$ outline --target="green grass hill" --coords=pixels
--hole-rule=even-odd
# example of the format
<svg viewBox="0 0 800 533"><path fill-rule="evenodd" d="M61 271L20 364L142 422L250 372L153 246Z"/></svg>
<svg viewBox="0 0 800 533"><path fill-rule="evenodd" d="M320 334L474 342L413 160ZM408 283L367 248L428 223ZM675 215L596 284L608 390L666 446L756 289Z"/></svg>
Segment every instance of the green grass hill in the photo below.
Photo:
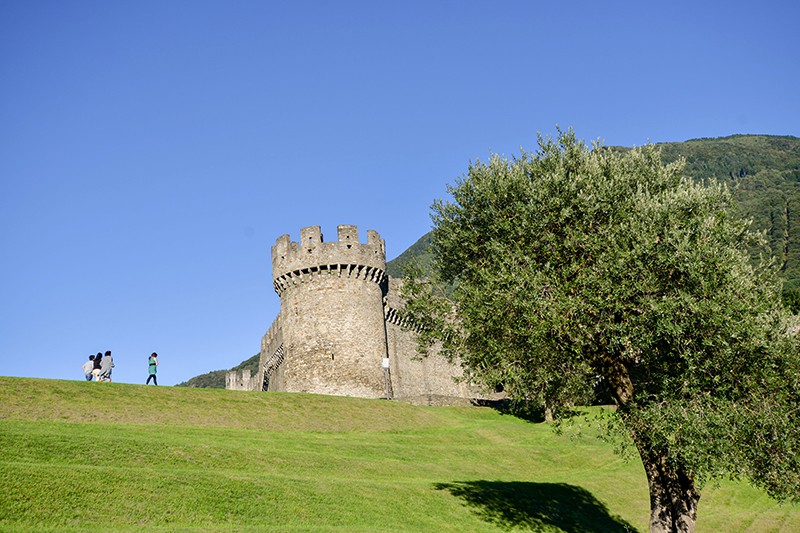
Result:
<svg viewBox="0 0 800 533"><path fill-rule="evenodd" d="M637 461L625 462L588 427L580 439L555 434L549 426L524 421L488 408L418 407L396 402L324 396L0 377L0 531L176 531L385 532L610 531L645 530L648 519L648 494L644 472ZM726 483L703 490L697 531L795 531L800 519L800 507L772 503L764 494L742 483Z"/></svg>

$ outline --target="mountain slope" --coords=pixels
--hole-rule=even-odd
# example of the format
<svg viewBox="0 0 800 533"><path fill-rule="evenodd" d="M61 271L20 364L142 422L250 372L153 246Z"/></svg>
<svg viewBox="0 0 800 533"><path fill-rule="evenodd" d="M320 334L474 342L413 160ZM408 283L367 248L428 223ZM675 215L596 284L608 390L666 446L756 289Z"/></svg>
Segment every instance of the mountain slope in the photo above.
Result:
<svg viewBox="0 0 800 533"><path fill-rule="evenodd" d="M660 144L664 161L671 162L683 156L687 161L686 173L697 179L714 178L729 185L741 215L752 220L752 229L766 232L770 250L786 283L786 289L792 291L800 289L800 139L786 136L736 135L717 139L699 139L678 143Z"/></svg>

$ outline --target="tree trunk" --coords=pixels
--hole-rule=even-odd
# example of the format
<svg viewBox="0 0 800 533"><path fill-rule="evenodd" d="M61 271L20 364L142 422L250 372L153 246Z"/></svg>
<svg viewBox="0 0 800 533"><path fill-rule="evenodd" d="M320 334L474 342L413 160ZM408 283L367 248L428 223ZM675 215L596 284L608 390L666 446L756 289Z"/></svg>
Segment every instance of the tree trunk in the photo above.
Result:
<svg viewBox="0 0 800 533"><path fill-rule="evenodd" d="M649 487L651 512L650 519L650 533L693 533L695 529L698 502L701 494L696 490L693 478L681 468L670 464L665 454L647 450L643 451L640 446L640 455L647 475Z"/></svg>
<svg viewBox="0 0 800 533"><path fill-rule="evenodd" d="M651 512L650 521L650 533L694 533L696 524L697 506L700 496L695 486L693 477L683 469L670 463L666 452L650 448L642 437L649 432L634 422L630 427L648 479ZM625 415L634 395L634 386L627 367L620 361L608 357L603 360L605 371L604 375L608 381L613 395L620 410L620 415L627 419L630 425L632 420Z"/></svg>

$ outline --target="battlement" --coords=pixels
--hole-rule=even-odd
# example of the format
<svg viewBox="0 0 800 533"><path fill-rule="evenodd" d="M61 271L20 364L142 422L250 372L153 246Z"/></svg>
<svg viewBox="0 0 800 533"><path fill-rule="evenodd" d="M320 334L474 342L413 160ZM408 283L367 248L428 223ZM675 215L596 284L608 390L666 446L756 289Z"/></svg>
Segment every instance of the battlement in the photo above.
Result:
<svg viewBox="0 0 800 533"><path fill-rule="evenodd" d="M280 337L282 334L280 324L280 315L274 319L274 320L270 327L267 331L262 337L261 344L261 353L268 349L268 347L276 341L276 337ZM280 344L280 340L276 343Z"/></svg>
<svg viewBox="0 0 800 533"><path fill-rule="evenodd" d="M325 242L319 225L301 228L299 242L292 242L288 234L279 237L272 249L272 268L276 291L280 294L288 279L303 281L306 276L323 273L353 276L362 279L367 279L381 283L385 278L385 245L378 232L371 230L367 230L367 243L360 243L358 237L358 227L353 225L338 225L338 241Z"/></svg>

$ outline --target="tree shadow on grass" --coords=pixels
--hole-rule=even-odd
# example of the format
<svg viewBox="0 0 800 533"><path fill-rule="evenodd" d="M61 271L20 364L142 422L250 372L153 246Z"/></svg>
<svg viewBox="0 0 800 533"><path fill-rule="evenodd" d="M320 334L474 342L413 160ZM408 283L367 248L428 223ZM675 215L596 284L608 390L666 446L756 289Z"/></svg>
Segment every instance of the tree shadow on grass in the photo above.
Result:
<svg viewBox="0 0 800 533"><path fill-rule="evenodd" d="M610 515L607 508L588 491L580 487L560 483L504 482L480 480L476 481L433 484L437 490L445 490L465 501L467 506L483 519L505 529L519 528L534 531L552 531L559 530L581 533L636 531L635 527L621 518Z"/></svg>
<svg viewBox="0 0 800 533"><path fill-rule="evenodd" d="M471 402L474 405L491 408L503 415L509 415L533 423L540 423L545 422L545 414L544 407L534 403L522 400L501 399L497 400L476 399ZM581 410L562 406L557 414L561 419L568 419L582 414Z"/></svg>

